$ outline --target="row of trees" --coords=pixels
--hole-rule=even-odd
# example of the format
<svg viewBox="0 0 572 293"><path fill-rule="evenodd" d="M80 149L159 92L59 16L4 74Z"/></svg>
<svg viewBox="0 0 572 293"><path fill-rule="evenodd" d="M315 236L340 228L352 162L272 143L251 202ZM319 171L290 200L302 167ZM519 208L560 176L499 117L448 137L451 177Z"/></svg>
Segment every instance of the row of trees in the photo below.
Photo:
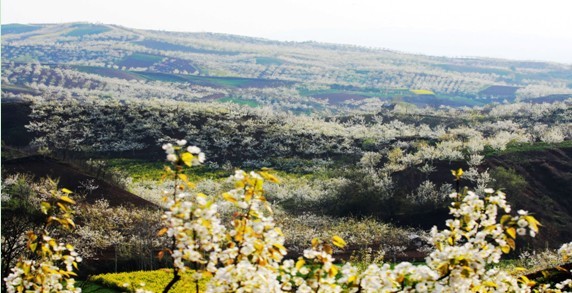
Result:
<svg viewBox="0 0 572 293"><path fill-rule="evenodd" d="M482 114L491 116L476 120L472 119L473 111L459 112L461 119L442 120L449 123L455 121L463 124L449 127L441 123L432 126L417 121L397 120L401 117L389 111L372 115L332 116L301 116L272 110L268 108L255 109L229 104L187 103L158 101L142 102L122 102L93 99L82 101L68 99L59 101L34 101L31 106L30 123L26 126L35 137L33 145L58 152L74 151L91 152L115 152L148 149L165 140L183 135L195 143L209 147L211 157L216 161L227 160L260 160L264 158L280 157L324 158L342 155L353 155L359 158L365 151L388 152L401 152L392 162L395 169L437 159L458 160L483 151L485 147L502 151L511 143L525 143L539 141L554 143L571 138L570 110L566 103L545 106L541 105L529 110L543 114L535 116L538 122L530 119L501 120L493 122L503 111L510 113L514 107L520 112L512 114L525 116L526 106L500 106ZM181 125L185 125L185 134L180 129Z"/></svg>

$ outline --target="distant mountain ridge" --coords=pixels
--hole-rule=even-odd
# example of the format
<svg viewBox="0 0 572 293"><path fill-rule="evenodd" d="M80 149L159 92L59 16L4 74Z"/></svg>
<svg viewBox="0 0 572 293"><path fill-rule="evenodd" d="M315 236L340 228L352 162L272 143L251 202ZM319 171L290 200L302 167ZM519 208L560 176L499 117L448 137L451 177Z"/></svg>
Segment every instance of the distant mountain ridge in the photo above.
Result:
<svg viewBox="0 0 572 293"><path fill-rule="evenodd" d="M572 96L572 65L549 62L516 61L484 58L452 58L410 54L383 49L375 49L358 46L312 42L283 42L242 36L212 33L188 33L133 29L115 25L84 23L60 24L2 24L2 55L4 75L9 77L2 82L12 94L28 87L37 92L40 84L50 87L55 84L46 84L42 77L15 80L10 73L22 64L37 63L48 65L57 72L48 74L81 75L85 79L101 79L88 84L89 90L102 90L92 84L116 82L100 78L134 80L170 88L181 88L181 83L201 88L205 95L194 95L198 99L215 96L232 100L252 100L259 104L274 103L285 97L283 91L289 91L290 98L306 107L317 107L324 104L354 106L378 100L387 102L411 104L419 106L476 106L496 102L529 100L543 97L547 101L564 100ZM237 89L255 89L246 94L235 94ZM68 91L84 85L79 84L74 87L64 86ZM271 87L283 93L269 92ZM247 83L240 77L255 82ZM61 81L67 77L54 78Z"/></svg>

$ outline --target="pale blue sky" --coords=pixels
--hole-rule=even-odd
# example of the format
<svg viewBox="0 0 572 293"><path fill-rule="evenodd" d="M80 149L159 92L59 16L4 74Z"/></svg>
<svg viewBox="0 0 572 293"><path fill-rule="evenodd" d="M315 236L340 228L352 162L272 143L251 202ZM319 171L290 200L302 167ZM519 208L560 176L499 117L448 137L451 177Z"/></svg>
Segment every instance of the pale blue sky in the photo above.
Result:
<svg viewBox="0 0 572 293"><path fill-rule="evenodd" d="M385 48L407 52L451 56L484 56L517 59L554 61L572 64L572 0L546 0L542 1L522 0L480 0L476 1L448 0L244 0L164 0L160 1L150 0L2 0L2 23L51 23L83 21L117 24L137 28L195 32L200 31L227 33L281 40L305 41L310 40Z"/></svg>

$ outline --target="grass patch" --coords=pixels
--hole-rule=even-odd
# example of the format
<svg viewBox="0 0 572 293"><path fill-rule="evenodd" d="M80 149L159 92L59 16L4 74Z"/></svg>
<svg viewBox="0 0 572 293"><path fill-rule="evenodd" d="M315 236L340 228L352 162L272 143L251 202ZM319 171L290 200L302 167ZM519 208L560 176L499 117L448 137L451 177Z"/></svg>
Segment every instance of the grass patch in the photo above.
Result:
<svg viewBox="0 0 572 293"><path fill-rule="evenodd" d="M152 49L170 51L179 51L193 53L205 54L224 55L234 56L240 54L240 52L225 51L204 49L190 46L172 43L156 40L146 39L142 41L135 42L135 44L141 45Z"/></svg>
<svg viewBox="0 0 572 293"><path fill-rule="evenodd" d="M260 85L271 85L271 83L276 81L269 80L229 77L200 76L192 75L180 75L163 73L149 72L137 72L137 74L147 79L169 82L188 82L199 85L211 87L236 88L241 87L245 87L251 84L255 86L257 82Z"/></svg>
<svg viewBox="0 0 572 293"><path fill-rule="evenodd" d="M233 103L241 105L245 105L253 108L258 107L261 105L255 101L251 100L247 100L236 98L235 98L226 97L218 100L219 102L228 103Z"/></svg>
<svg viewBox="0 0 572 293"><path fill-rule="evenodd" d="M143 289L155 292L162 292L165 287L172 278L172 270L168 269L159 269L161 270L147 271L142 271L118 273L103 274L91 277L90 281L103 286L119 290L122 292L134 292L138 289ZM189 272L182 275L181 280L168 292L174 292L189 293L196 292L195 283L192 279L193 272ZM199 291L203 293L206 289L207 278L203 278L199 283Z"/></svg>
<svg viewBox="0 0 572 293"><path fill-rule="evenodd" d="M86 282L77 282L76 285L79 285L82 290L83 293L96 293L94 292L101 293L117 293L122 292L122 291L111 288L106 287L100 284L88 281L84 281Z"/></svg>
<svg viewBox="0 0 572 293"><path fill-rule="evenodd" d="M137 74L128 71L124 71L116 69L102 67L90 66L74 66L74 68L81 72L103 76L113 78L117 78L129 80L137 79L139 80L143 80L145 79Z"/></svg>
<svg viewBox="0 0 572 293"><path fill-rule="evenodd" d="M130 72L131 74L135 74L141 78L153 81L174 82L187 82L187 80L184 76L180 75L170 74L166 73L150 72Z"/></svg>
<svg viewBox="0 0 572 293"><path fill-rule="evenodd" d="M30 25L22 24L7 24L1 26L1 34L5 35L6 34L20 34L30 32L42 28L41 26Z"/></svg>
<svg viewBox="0 0 572 293"><path fill-rule="evenodd" d="M409 90L413 93L417 95L435 95L435 93L434 92L430 90L419 89L417 90Z"/></svg>
<svg viewBox="0 0 572 293"><path fill-rule="evenodd" d="M75 29L63 35L65 36L78 37L80 37L89 35L93 35L103 33L111 30L109 27L101 25L84 24L80 24L78 25L74 25Z"/></svg>
<svg viewBox="0 0 572 293"><path fill-rule="evenodd" d="M256 64L263 65L282 65L283 63L280 59L271 57L256 57L255 60L256 60Z"/></svg>
<svg viewBox="0 0 572 293"><path fill-rule="evenodd" d="M135 159L119 158L117 159L111 159L107 160L108 168L112 169L115 168L128 173L132 177L134 182L147 181L159 181L163 173L164 167L168 165L166 162L160 161L149 161L141 159ZM226 178L231 175L231 172L218 169L215 170L205 166L193 166L192 170L188 171L187 175L190 181L196 182L202 179L217 179Z"/></svg>
<svg viewBox="0 0 572 293"><path fill-rule="evenodd" d="M488 157L493 156L504 155L514 153L526 152L537 151L541 151L551 149L568 148L572 147L572 140L568 140L560 143L546 143L542 142L530 143L508 144L506 149L501 151L499 150L494 150L489 148L485 148L485 156Z"/></svg>
<svg viewBox="0 0 572 293"><path fill-rule="evenodd" d="M135 53L126 57L117 63L118 66L122 67L124 66L128 68L146 68L151 66L158 62L162 61L164 57L160 56L140 53Z"/></svg>
<svg viewBox="0 0 572 293"><path fill-rule="evenodd" d="M117 159L113 159L107 160L108 168L116 168L122 171L126 172L132 177L135 182L139 181L150 180L156 180L160 179L162 174L165 163L160 161L149 161L138 159L130 159L121 158Z"/></svg>

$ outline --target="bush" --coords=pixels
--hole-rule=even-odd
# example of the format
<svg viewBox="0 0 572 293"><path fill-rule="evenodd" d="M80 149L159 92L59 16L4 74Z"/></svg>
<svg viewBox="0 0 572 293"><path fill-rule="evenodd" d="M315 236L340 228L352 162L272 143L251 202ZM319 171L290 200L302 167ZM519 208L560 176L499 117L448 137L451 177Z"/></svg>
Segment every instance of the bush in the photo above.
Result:
<svg viewBox="0 0 572 293"><path fill-rule="evenodd" d="M493 187L496 189L505 189L507 193L513 194L517 194L523 191L528 184L524 177L520 175L512 168L498 167L492 170L491 175L494 180Z"/></svg>

